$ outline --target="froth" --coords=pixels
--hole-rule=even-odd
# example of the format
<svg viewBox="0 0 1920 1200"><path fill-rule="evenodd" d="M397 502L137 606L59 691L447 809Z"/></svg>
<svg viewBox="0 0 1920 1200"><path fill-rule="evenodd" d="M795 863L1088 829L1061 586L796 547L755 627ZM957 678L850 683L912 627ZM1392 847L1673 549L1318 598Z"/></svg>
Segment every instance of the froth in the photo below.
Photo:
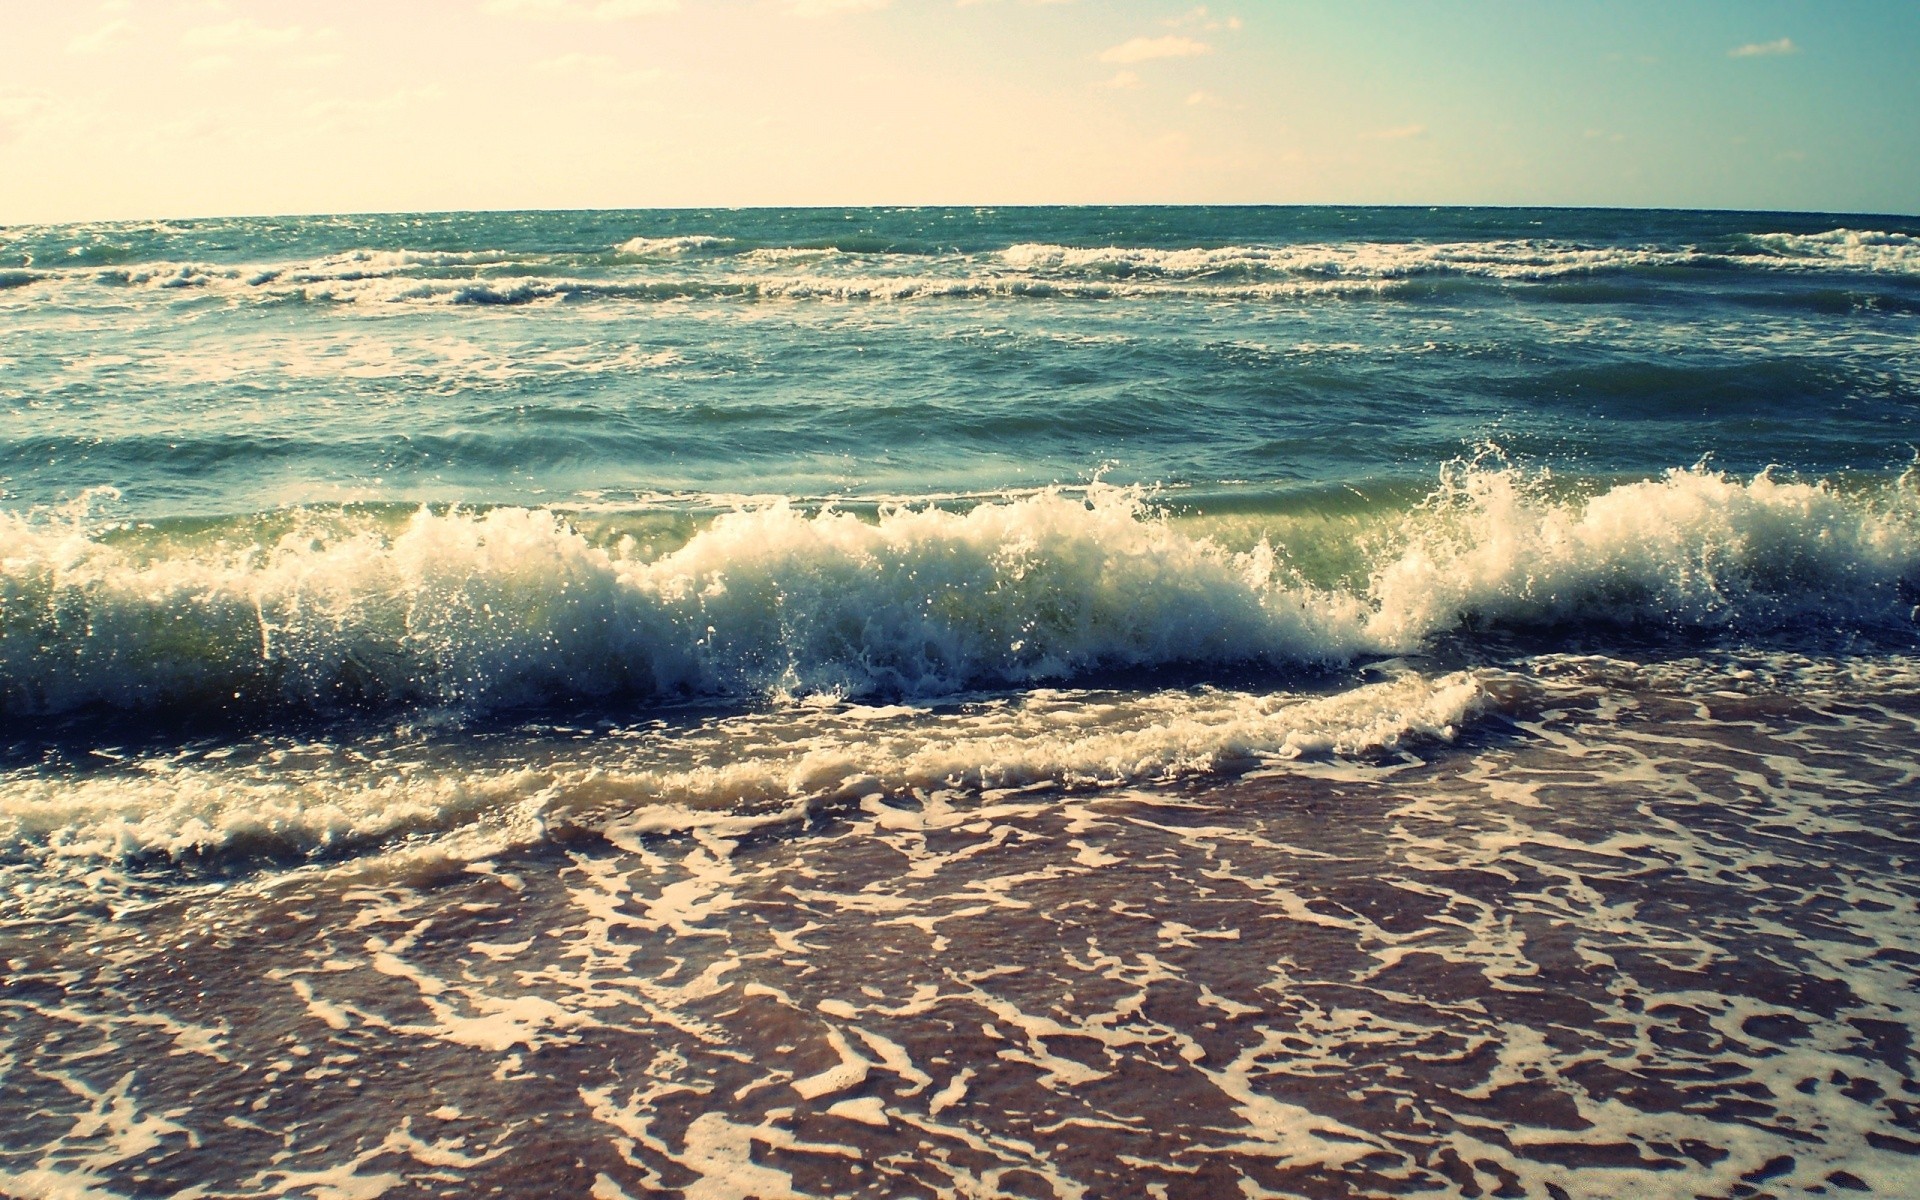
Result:
<svg viewBox="0 0 1920 1200"><path fill-rule="evenodd" d="M1569 500L1511 469L1458 466L1370 557L1363 587L1311 586L1288 565L1323 548L1260 542L1237 552L1151 511L1138 492L1096 486L1084 499L1049 491L956 512L896 507L867 520L833 510L810 515L783 503L723 514L676 551L653 558L630 541L598 545L553 511L418 512L397 531L337 514L292 514L279 538L146 546L92 534L77 515L0 516L0 706L10 713L55 713L86 706L265 705L324 711L344 705L428 704L484 708L614 696L938 696L969 688L1069 680L1092 671L1173 666L1330 664L1415 650L1428 638L1484 622L1529 626L1598 622L1766 631L1815 612L1843 625L1905 620L1899 588L1920 569L1920 499L1908 479L1860 494L1762 475L1746 481L1698 468Z"/></svg>
<svg viewBox="0 0 1920 1200"><path fill-rule="evenodd" d="M652 238L637 236L627 240L616 247L617 253L639 257L682 254L691 251L729 245L734 239L713 235L682 235Z"/></svg>
<svg viewBox="0 0 1920 1200"><path fill-rule="evenodd" d="M1102 278L1231 281L1305 276L1347 279L1395 280L1427 275L1456 275L1515 281L1548 280L1589 273L1652 267L1743 267L1769 269L1820 269L1892 274L1920 273L1920 242L1905 234L1840 229L1818 234L1762 233L1741 239L1741 253L1731 256L1713 249L1689 246L1597 246L1545 239L1515 239L1462 242L1355 242L1168 248L1111 246L1094 248L1037 243L1014 245L999 254L1000 261L1009 268L1044 276L1090 276Z"/></svg>
<svg viewBox="0 0 1920 1200"><path fill-rule="evenodd" d="M1892 274L1920 274L1920 239L1901 233L1840 228L1817 234L1774 233L1753 235L1750 240L1763 254L1804 262L1809 265L1830 264L1865 271Z"/></svg>
<svg viewBox="0 0 1920 1200"><path fill-rule="evenodd" d="M1430 679L1409 673L1326 696L1210 690L1124 693L1046 692L954 710L807 704L709 721L677 733L631 730L588 741L490 743L461 750L419 745L338 747L267 741L224 760L168 755L74 778L32 771L0 777L0 857L52 865L131 859L211 864L259 856L282 859L344 853L402 837L460 830L470 849L484 854L564 828L626 836L720 826L742 829L789 820L821 804L883 800L941 810L944 795L1043 785L1071 789L1167 781L1313 756L1374 754L1414 742L1448 739L1489 702L1479 680L1465 673ZM910 806L891 819L914 820Z"/></svg>
<svg viewBox="0 0 1920 1200"><path fill-rule="evenodd" d="M1519 471L1451 468L1441 489L1428 499L1407 548L1375 571L1369 591L1376 608L1369 630L1382 645L1406 645L1466 618L1523 625L1594 622L1767 629L1818 613L1845 625L1901 617L1899 585L1920 571L1920 500L1911 473L1879 493L1849 496L1824 483L1782 481L1765 472L1746 481L1702 468L1672 471L1659 479L1617 486L1585 501L1556 501Z"/></svg>
<svg viewBox="0 0 1920 1200"><path fill-rule="evenodd" d="M782 504L724 515L679 551L649 562L630 543L597 547L552 512L517 509L415 516L397 535L310 520L272 544L138 556L69 524L6 517L5 707L13 712L236 699L323 708L343 701L494 705L617 694L942 693L973 684L1062 678L1092 667L1251 659L1332 660L1350 655L1355 604L1272 587L1270 554L1232 555L1142 515L1134 496L1109 491L1086 503L1051 494L957 514L935 510L889 511L876 523L833 512L810 517Z"/></svg>

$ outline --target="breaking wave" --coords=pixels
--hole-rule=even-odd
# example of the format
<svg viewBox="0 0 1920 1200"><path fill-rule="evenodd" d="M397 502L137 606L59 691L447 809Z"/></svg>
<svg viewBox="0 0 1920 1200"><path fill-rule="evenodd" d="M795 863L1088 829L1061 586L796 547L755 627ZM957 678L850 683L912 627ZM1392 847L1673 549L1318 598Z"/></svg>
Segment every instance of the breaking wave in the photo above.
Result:
<svg viewBox="0 0 1920 1200"><path fill-rule="evenodd" d="M1140 492L1099 486L1082 498L1051 491L955 510L884 508L875 519L777 504L722 514L671 552L656 553L628 538L597 540L548 509L419 512L396 529L337 513L291 513L208 540L128 537L71 512L0 516L0 711L16 714L190 706L328 712L342 707L449 706L480 710L612 697L932 697L977 688L1069 681L1103 671L1168 667L1331 666L1418 650L1431 639L1492 625L1526 629L1633 625L1762 633L1820 617L1824 625L1906 624L1906 583L1920 577L1920 488L1909 478L1865 489L1693 469L1578 496L1512 468L1457 464L1422 504L1387 518L1345 584L1312 583L1292 564L1325 549L1256 535L1236 549L1154 509Z"/></svg>
<svg viewBox="0 0 1920 1200"><path fill-rule="evenodd" d="M1083 275L1121 279L1208 279L1225 281L1296 277L1390 280L1440 274L1531 281L1638 268L1699 267L1845 270L1894 275L1920 275L1920 241L1906 234L1839 229L1819 234L1753 234L1724 247L1593 246L1555 240L1521 239L1462 242L1345 242L1263 246L1233 245L1211 248L1073 247L1041 243L1019 244L998 255L1009 268L1045 275Z"/></svg>

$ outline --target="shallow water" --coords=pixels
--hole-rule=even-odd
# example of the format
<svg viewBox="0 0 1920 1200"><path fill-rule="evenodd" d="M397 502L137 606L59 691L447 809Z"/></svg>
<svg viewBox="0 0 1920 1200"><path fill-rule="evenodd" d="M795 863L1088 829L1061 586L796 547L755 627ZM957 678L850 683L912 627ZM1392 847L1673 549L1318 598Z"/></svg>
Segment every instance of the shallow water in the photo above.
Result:
<svg viewBox="0 0 1920 1200"><path fill-rule="evenodd" d="M1686 663L1651 672L1616 659L1551 661L1473 736L1438 752L1268 768L1187 786L921 790L767 824L717 814L692 837L569 834L480 859L431 847L176 894L100 889L85 910L7 920L8 1091L19 1096L7 1186L143 1194L508 1194L875 1195L1552 1194L1800 1194L1817 1187L1901 1195L1920 1181L1913 1024L1920 691L1829 678L1803 690L1806 664ZM1722 689L1675 688L1717 672Z"/></svg>

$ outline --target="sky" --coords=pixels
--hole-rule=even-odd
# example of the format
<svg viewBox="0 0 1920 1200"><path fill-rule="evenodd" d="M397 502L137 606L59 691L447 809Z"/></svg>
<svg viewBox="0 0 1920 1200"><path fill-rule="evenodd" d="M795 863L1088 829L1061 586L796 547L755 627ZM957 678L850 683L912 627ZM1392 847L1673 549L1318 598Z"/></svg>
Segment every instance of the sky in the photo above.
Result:
<svg viewBox="0 0 1920 1200"><path fill-rule="evenodd" d="M0 0L0 224L277 213L779 205L1177 203L1604 205L1920 214L1920 3L1904 0L1791 3L1749 0L1399 2L1248 0L466 0Z"/></svg>

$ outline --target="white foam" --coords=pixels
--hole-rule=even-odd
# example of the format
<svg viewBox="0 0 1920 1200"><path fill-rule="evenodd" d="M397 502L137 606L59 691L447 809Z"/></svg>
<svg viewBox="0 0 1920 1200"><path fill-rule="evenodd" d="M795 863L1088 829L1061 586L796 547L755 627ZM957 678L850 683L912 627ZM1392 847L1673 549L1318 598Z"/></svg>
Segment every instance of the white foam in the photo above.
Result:
<svg viewBox="0 0 1920 1200"><path fill-rule="evenodd" d="M1814 612L1840 624L1905 619L1898 585L1920 574L1920 489L1911 478L1853 495L1826 485L1687 469L1578 500L1555 496L1537 479L1509 469L1460 466L1402 524L1358 591L1309 587L1287 569L1290 547L1258 543L1238 553L1149 512L1140 493L1097 485L1080 498L1049 491L956 512L898 507L869 520L831 510L811 515L780 502L721 515L675 552L652 559L630 541L599 546L549 510L418 513L397 532L338 514L294 515L294 531L268 543L130 544L95 536L81 513L0 514L0 712L61 712L84 706L275 704L325 710L344 702L494 707L603 696L944 695L970 687L1066 680L1093 670L1215 664L1340 664L1360 655L1405 653L1469 620L1531 625L1599 621L1769 629Z"/></svg>
<svg viewBox="0 0 1920 1200"><path fill-rule="evenodd" d="M783 504L723 515L676 553L646 562L630 543L598 548L550 511L517 509L416 516L398 535L313 521L272 544L143 556L91 537L77 521L0 515L0 585L8 599L0 639L6 711L61 711L96 702L130 707L248 697L325 708L342 690L374 699L487 705L617 693L742 695L769 691L938 694L975 684L1062 678L1092 668L1200 662L1338 661L1360 649L1360 600L1276 585L1271 551L1233 554L1143 514L1137 495L1101 488L1085 502L1050 493L957 514L932 509L886 511L876 523L833 511L810 517Z"/></svg>
<svg viewBox="0 0 1920 1200"><path fill-rule="evenodd" d="M1809 266L1840 266L1868 272L1905 275L1920 274L1920 239L1903 233L1838 228L1824 233L1808 234L1769 233L1752 235L1750 241L1770 254L1802 262Z"/></svg>
<svg viewBox="0 0 1920 1200"><path fill-rule="evenodd" d="M1910 276L1920 272L1920 242L1908 234L1843 228L1815 234L1759 233L1740 236L1733 246L1590 245L1549 239L1243 244L1212 247L1090 247L1025 242L996 252L920 255L843 253L832 248L763 246L732 252L733 238L704 234L630 238L606 252L444 251L349 249L314 259L242 264L161 261L10 273L6 283L45 283L56 290L95 286L199 290L235 301L296 299L333 304L527 304L586 298L638 300L711 299L900 302L988 298L1149 299L1203 298L1260 301L1387 291L1426 276L1453 276L1517 282L1548 281L1608 271L1658 266ZM19 289L19 304L44 295L43 288Z"/></svg>
<svg viewBox="0 0 1920 1200"><path fill-rule="evenodd" d="M1367 627L1377 646L1407 646L1466 617L1530 624L1581 621L1767 626L1814 613L1842 623L1892 616L1898 604L1897 584L1920 573L1920 491L1911 472L1893 486L1871 495L1845 495L1825 483L1781 481L1764 472L1747 481L1705 469L1675 470L1656 480L1620 485L1584 501L1556 501L1520 471L1455 468L1419 515L1407 547L1375 571L1368 591L1375 609Z"/></svg>
<svg viewBox="0 0 1920 1200"><path fill-rule="evenodd" d="M689 251L732 244L733 238L711 235L681 235L653 238L637 236L620 243L615 249L618 254L639 257L667 256L683 254Z"/></svg>
<svg viewBox="0 0 1920 1200"><path fill-rule="evenodd" d="M799 705L721 720L684 735L659 734L560 744L560 758L498 766L485 761L451 764L433 753L374 755L288 745L242 762L135 759L123 768L74 778L29 769L0 775L0 855L52 865L157 857L181 861L261 854L282 857L344 852L408 835L462 830L464 844L439 843L437 852L479 857L543 837L556 828L589 829L618 839L699 829L724 838L795 817L819 805L873 798L905 803L936 792L980 792L1040 785L1074 788L1108 787L1279 764L1305 756L1372 754L1415 741L1449 738L1489 702L1477 679L1464 673L1429 679L1409 674L1322 697L1215 690L1100 694L1046 692L957 714L908 709L878 715L857 705ZM895 825L919 819L900 808Z"/></svg>
<svg viewBox="0 0 1920 1200"><path fill-rule="evenodd" d="M1163 248L1133 247L1079 247L1029 242L1000 251L999 261L1008 268L1035 275L1230 281L1288 276L1389 280L1432 274L1476 276L1507 280L1548 280L1599 271L1644 267L1697 266L1738 266L1768 269L1842 269L1895 274L1920 274L1920 242L1906 234L1838 229L1822 234L1754 234L1744 240L1755 253L1732 256L1695 247L1597 246L1543 239L1515 239L1462 242L1353 242Z"/></svg>

